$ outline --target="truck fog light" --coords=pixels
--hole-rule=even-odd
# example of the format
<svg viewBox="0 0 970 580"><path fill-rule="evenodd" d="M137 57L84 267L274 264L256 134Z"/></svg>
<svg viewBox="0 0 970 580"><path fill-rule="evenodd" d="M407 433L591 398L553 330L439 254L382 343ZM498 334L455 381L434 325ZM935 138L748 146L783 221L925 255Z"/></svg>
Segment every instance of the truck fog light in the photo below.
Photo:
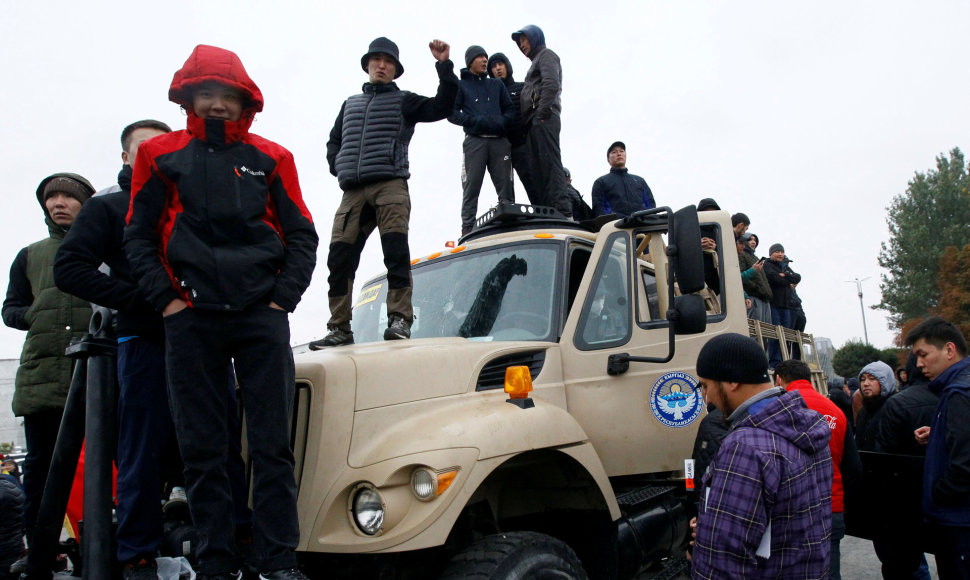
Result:
<svg viewBox="0 0 970 580"><path fill-rule="evenodd" d="M412 490L416 498L422 501L428 501L436 497L437 485L437 478L435 473L427 469L419 468L412 473L411 484Z"/></svg>
<svg viewBox="0 0 970 580"><path fill-rule="evenodd" d="M364 533L371 536L376 534L380 531L384 521L385 510L383 500L377 490L367 485L362 485L354 494L352 504L352 511L355 522L359 529Z"/></svg>
<svg viewBox="0 0 970 580"><path fill-rule="evenodd" d="M411 482L411 489L416 498L422 501L429 501L441 495L453 482L458 472L458 468L453 468L439 472L423 467L415 470L412 475Z"/></svg>

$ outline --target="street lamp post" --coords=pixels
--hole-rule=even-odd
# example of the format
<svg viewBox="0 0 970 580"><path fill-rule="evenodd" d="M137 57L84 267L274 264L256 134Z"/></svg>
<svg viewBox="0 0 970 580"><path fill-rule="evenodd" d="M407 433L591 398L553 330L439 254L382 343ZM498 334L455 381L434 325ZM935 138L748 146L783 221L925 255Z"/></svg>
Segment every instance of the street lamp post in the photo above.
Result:
<svg viewBox="0 0 970 580"><path fill-rule="evenodd" d="M868 277L862 279L856 278L851 281L845 281L848 283L855 283L857 287L858 299L859 297L865 340L866 345L869 345L865 314L865 310L863 300L862 282L869 279Z"/></svg>

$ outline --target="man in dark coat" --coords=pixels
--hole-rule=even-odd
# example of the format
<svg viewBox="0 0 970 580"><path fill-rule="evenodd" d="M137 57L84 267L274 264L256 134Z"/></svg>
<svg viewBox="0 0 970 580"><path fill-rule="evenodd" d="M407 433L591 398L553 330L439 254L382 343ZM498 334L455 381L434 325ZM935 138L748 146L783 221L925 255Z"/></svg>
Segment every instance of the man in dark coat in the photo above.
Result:
<svg viewBox="0 0 970 580"><path fill-rule="evenodd" d="M616 141L609 146L607 153L607 160L611 167L610 172L595 181L592 190L592 196L594 216L614 214L620 217L625 217L644 209L650 209L657 206L652 193L644 178L628 172L626 165L626 145L621 141Z"/></svg>
<svg viewBox="0 0 970 580"><path fill-rule="evenodd" d="M439 81L436 97L431 98L400 90L394 82L404 72L397 45L387 38L380 37L371 42L367 52L361 58L361 66L369 78L361 93L350 96L342 105L327 142L327 158L331 173L336 176L343 195L334 219L328 255L330 318L327 324L328 335L309 344L311 350L353 343L351 302L354 278L366 240L376 227L380 234L388 280L387 305L388 325L384 332L384 340L409 339L413 316L408 233L411 203L407 181L409 177L408 146L417 123L440 121L452 114L459 87L448 44L437 39L429 43Z"/></svg>
<svg viewBox="0 0 970 580"><path fill-rule="evenodd" d="M567 217L572 217L570 204L565 191L565 183L560 149L562 70L558 55L546 47L543 31L538 26L528 25L512 34L512 38L518 45L522 53L533 62L527 73L521 95L521 120L526 132L526 146L529 158L529 180L533 183L538 199L529 198L533 205L551 206Z"/></svg>
<svg viewBox="0 0 970 580"><path fill-rule="evenodd" d="M502 80L509 94L514 112L514 121L506 127L507 137L511 147L511 159L513 168L517 174L525 189L530 203L537 204L540 199L528 169L529 158L526 148L526 136L521 120L521 106L520 97L524 83L515 81L513 77L513 67L508 57L501 52L497 52L489 57L487 65L490 77Z"/></svg>
<svg viewBox="0 0 970 580"><path fill-rule="evenodd" d="M449 121L464 128L462 179L463 192L461 214L461 232L463 236L473 229L477 213L478 201L486 169L490 176L500 203L514 203L514 196L510 144L507 138L507 127L516 121L515 116L516 112L503 82L487 76L487 53L481 46L473 45L466 50L465 58L466 68L460 71L461 78L453 114L449 117Z"/></svg>
<svg viewBox="0 0 970 580"><path fill-rule="evenodd" d="M771 308L772 314L772 324L792 329L792 322L790 306L791 302L792 285L801 282L801 276L791 269L782 244L776 243L769 248L769 259L765 263L764 271L772 290ZM782 359L780 347L777 340L771 340L769 344L768 354L770 367L774 368Z"/></svg>
<svg viewBox="0 0 970 580"><path fill-rule="evenodd" d="M970 578L970 420L970 359L965 338L955 326L937 317L931 317L914 327L908 334L905 342L917 357L919 366L930 381L929 388L940 397L930 426L924 426L916 431L917 440L927 444L923 483L923 512L930 531L930 538L936 549L936 563L941 580Z"/></svg>

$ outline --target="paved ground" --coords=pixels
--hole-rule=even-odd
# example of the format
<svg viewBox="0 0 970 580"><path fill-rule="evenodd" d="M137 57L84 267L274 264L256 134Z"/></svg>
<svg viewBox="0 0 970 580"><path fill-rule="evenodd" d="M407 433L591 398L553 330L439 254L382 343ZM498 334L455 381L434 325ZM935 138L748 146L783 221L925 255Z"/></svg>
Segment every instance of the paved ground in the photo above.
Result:
<svg viewBox="0 0 970 580"><path fill-rule="evenodd" d="M876 556L870 541L846 535L841 544L841 575L844 580L874 580L881 579L880 564ZM671 576L666 574L643 574L637 580L659 580L663 578L668 578L672 580L683 580L690 577L683 573ZM931 576L934 580L938 580L935 562L931 554L927 558Z"/></svg>

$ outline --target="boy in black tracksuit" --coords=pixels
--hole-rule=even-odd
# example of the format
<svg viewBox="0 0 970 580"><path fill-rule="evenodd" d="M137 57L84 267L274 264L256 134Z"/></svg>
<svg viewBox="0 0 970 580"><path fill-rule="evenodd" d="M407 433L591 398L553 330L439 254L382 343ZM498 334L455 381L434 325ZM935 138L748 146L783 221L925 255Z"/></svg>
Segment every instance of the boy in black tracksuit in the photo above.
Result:
<svg viewBox="0 0 970 580"><path fill-rule="evenodd" d="M299 542L294 465L288 429L295 389L287 313L293 311L310 282L318 240L309 211L303 202L292 154L277 144L248 132L256 113L262 110L263 97L234 52L200 44L172 80L168 98L187 110L187 128L142 143L135 162L125 250L143 293L164 318L169 396L185 470L190 511L200 538L198 550L200 577L235 578L240 565L233 544L231 483L227 467L232 438L228 416L229 361L234 362L246 416L249 456L253 465L253 510L254 550L262 577L271 580L302 580L293 551Z"/></svg>

